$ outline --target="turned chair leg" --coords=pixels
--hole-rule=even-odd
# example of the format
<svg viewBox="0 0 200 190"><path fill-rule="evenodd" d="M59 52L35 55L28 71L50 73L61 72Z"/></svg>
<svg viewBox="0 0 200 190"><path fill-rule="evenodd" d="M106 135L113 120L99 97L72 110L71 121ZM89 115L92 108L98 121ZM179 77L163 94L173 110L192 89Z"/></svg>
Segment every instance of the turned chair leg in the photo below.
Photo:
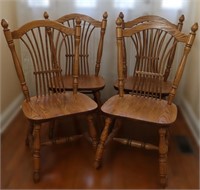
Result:
<svg viewBox="0 0 200 190"><path fill-rule="evenodd" d="M160 128L159 131L160 140L159 141L159 161L160 177L160 183L163 188L165 188L167 184L167 167L168 163L167 165L168 149L168 129L166 128Z"/></svg>
<svg viewBox="0 0 200 190"><path fill-rule="evenodd" d="M88 115L87 119L88 121L88 126L89 134L91 138L92 142L92 147L93 145L94 150L96 150L98 142L97 138L97 134L96 129L94 123L94 119L92 115Z"/></svg>
<svg viewBox="0 0 200 190"><path fill-rule="evenodd" d="M96 169L100 167L102 160L102 158L104 150L106 139L107 141L110 125L111 127L112 119L110 118L106 118L105 122L105 126L101 134L99 145L98 145L96 153L94 166Z"/></svg>
<svg viewBox="0 0 200 190"><path fill-rule="evenodd" d="M34 167L33 172L33 179L35 183L39 182L40 178L40 125L36 124L34 127L33 132L33 140L34 138L33 145L33 163Z"/></svg>

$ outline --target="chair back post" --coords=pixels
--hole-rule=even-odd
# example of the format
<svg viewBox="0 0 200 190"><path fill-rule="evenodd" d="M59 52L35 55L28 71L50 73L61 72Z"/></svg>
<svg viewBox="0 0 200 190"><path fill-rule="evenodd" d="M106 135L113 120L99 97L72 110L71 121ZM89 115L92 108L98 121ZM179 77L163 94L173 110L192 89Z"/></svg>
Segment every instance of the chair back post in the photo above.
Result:
<svg viewBox="0 0 200 190"><path fill-rule="evenodd" d="M122 23L122 19L119 17L118 16L116 23L117 26L116 27L117 49L117 56L118 72L118 79L119 95L121 97L123 97L124 93L124 80L123 63L123 38Z"/></svg>
<svg viewBox="0 0 200 190"><path fill-rule="evenodd" d="M9 28L8 29L8 24L6 20L4 19L2 19L1 24L3 28L4 34L9 48L10 48L13 60L14 60L14 64L16 69L17 75L19 79L23 93L25 97L26 101L30 101L30 97L28 88L26 84L25 79L23 72L22 67L20 63L19 59L16 52L15 45L13 41L13 37L11 32Z"/></svg>
<svg viewBox="0 0 200 190"><path fill-rule="evenodd" d="M73 93L76 94L78 90L78 83L79 67L79 46L80 42L81 28L80 23L81 25L81 21L79 17L77 17L76 20L75 35L75 54L74 58L73 71Z"/></svg>
<svg viewBox="0 0 200 190"><path fill-rule="evenodd" d="M198 30L198 24L196 23L191 27L191 31L190 33L186 44L184 50L184 54L179 65L177 70L176 73L173 83L172 88L169 94L168 99L168 104L171 104L172 103L175 96L176 92L177 89L181 78L183 73L187 58L192 46L196 35L196 31Z"/></svg>
<svg viewBox="0 0 200 190"><path fill-rule="evenodd" d="M172 65L175 55L177 45L175 45L172 52L170 54L167 65L164 76L164 81L168 81L167 80L169 76ZM181 15L179 19L178 26L177 24L177 29L180 31L182 31L183 23L185 19L184 15ZM176 39L174 39L174 43L176 43Z"/></svg>
<svg viewBox="0 0 200 190"><path fill-rule="evenodd" d="M103 18L101 26L100 37L97 53L97 57L95 69L95 75L98 76L100 69L100 67L102 55L103 49L104 39L107 23L107 19L108 15L106 11L105 13L104 11Z"/></svg>
<svg viewBox="0 0 200 190"><path fill-rule="evenodd" d="M123 68L124 78L127 78L127 70L126 55L126 47L125 40L123 37L122 41L123 45L122 44L123 52ZM122 23L122 28L124 29L125 28L124 23L124 16L123 12L120 12L119 15L120 19L121 17Z"/></svg>

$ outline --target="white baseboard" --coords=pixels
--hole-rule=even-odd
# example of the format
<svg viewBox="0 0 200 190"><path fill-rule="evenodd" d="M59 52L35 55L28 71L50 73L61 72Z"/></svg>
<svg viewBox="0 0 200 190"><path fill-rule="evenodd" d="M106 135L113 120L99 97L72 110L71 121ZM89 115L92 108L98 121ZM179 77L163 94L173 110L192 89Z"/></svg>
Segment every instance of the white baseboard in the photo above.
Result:
<svg viewBox="0 0 200 190"><path fill-rule="evenodd" d="M1 119L1 128L0 133L1 135L6 128L7 128L10 123L15 117L17 115L21 108L21 104L23 100L23 94L20 94L7 108L3 113L2 112L0 117Z"/></svg>
<svg viewBox="0 0 200 190"><path fill-rule="evenodd" d="M199 120L194 113L190 105L186 99L182 98L179 103L179 106L184 117L194 137L198 145L200 146L200 122Z"/></svg>

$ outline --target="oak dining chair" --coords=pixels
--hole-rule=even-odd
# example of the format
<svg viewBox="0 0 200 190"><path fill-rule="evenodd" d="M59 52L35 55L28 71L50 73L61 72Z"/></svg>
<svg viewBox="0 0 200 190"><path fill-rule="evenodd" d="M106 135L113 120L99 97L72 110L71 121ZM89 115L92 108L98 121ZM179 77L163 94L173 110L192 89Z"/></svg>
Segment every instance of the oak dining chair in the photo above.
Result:
<svg viewBox="0 0 200 190"><path fill-rule="evenodd" d="M100 92L105 86L105 81L102 75L100 75L100 70L101 66L104 41L105 31L106 33L107 19L108 15L107 12L104 12L103 17L101 21L95 19L87 15L78 13L73 13L64 15L56 20L58 22L63 24L68 27L72 27L73 29L75 23L75 19L78 18L81 20L81 29L79 57L79 82L78 91L88 94L92 94L99 107L102 105L100 96ZM64 71L65 75L63 76L64 86L65 90L72 90L72 66L73 62L72 62L74 54L74 48L72 47L71 49L65 52L65 62L62 67ZM47 12L44 12L44 18L49 20L49 16ZM74 39L70 38L68 43L72 43Z"/></svg>
<svg viewBox="0 0 200 190"><path fill-rule="evenodd" d="M45 20L35 20L27 23L15 30L10 30L8 23L5 19L2 19L1 23L9 49L10 49L13 61L25 99L22 104L22 110L30 125L30 131L28 134L28 144L32 150L33 164L33 178L34 182L38 182L40 179L40 158L41 146L71 142L77 140L84 135L81 134L44 140L41 136L41 131L46 124L64 117L70 117L81 114L88 120L88 128L93 148L96 149L97 143L97 138L96 131L93 120L93 113L98 107L95 101L86 95L78 92L78 73L79 51L81 28L79 19L75 20L75 24L74 28L67 27L55 21ZM63 72L60 66L62 58L66 54L61 51L63 46L70 49L72 44L68 44L68 39L73 37L75 39L73 45L74 49L74 53L72 69L72 91L69 92L65 91L63 77ZM54 91L50 90L53 86Z"/></svg>
<svg viewBox="0 0 200 190"><path fill-rule="evenodd" d="M101 109L105 116L105 123L96 152L95 162L94 164L97 169L101 166L105 147L109 141L113 140L123 144L138 148L143 148L147 150L151 150L158 151L159 155L159 168L160 182L163 187L165 187L167 183L167 170L168 166L167 162L169 139L169 127L176 121L177 113L177 107L174 100L184 69L186 62L188 56L194 41L196 32L198 28L198 24L196 23L191 27L191 31L189 34L185 34L169 23L143 22L138 25L134 25L131 21L129 24L133 27L125 28L124 29L122 19L118 17L116 24L117 55L118 81L119 93L111 97L102 105ZM118 130L123 126L122 119L128 119L133 121L132 127L138 127L134 125L134 120L146 125L148 122L150 128L158 129L159 139L158 146L153 143L148 143L137 140L132 140L121 137ZM135 56L134 51L130 53L133 57L128 60L132 61L137 56L141 56L139 53L142 49L142 57L143 62L136 67L134 73L134 82L132 86L132 92L128 94L124 94L125 79L123 67L124 67L123 58L123 43L124 38L130 43L138 49ZM173 78L173 81L167 99L162 99L163 82L165 77L165 69L168 63L169 58L174 51L175 47L179 49L179 56L177 56L176 61L178 66ZM164 41L172 38L173 45L168 47ZM116 120L116 125L111 129L111 125L114 120ZM131 51L130 48L125 51ZM156 45L156 49L152 47ZM157 63L153 63L155 59ZM148 34L148 41L146 37Z"/></svg>
<svg viewBox="0 0 200 190"><path fill-rule="evenodd" d="M144 62L148 60L145 57L146 51L152 52L152 54L155 52L158 47L156 45L156 39L155 40L152 44L154 43L155 45L149 46L135 46L135 51L138 53L135 53L135 59L130 61L129 60L129 65L127 65L127 60L125 59L129 59L129 51L125 50L130 48L128 42L127 44L125 39L123 39L123 68L124 76L125 80L124 89L126 93L130 93L132 91L132 87L134 82L134 73L139 64L144 64ZM125 22L124 19L124 15L121 11L119 15L119 16L122 20L123 24L122 24L124 29L127 28L127 29L132 27L138 25L138 26L143 23L154 23L158 26L160 24L172 25L171 26L172 28L176 28L181 31L183 26L183 23L185 19L184 15L179 16L179 23L175 24L164 18L156 15L149 15L141 16L130 21ZM164 83L163 81L162 94L163 98L164 98L169 94L172 82L170 77L170 73L175 57L176 47L175 45L173 51L170 52L170 56L168 58L167 64L165 68ZM167 47L172 47L176 42L174 37L173 36L167 40L166 40L162 43L165 43ZM147 42L151 37L150 35L147 31L143 36ZM118 81L116 81L114 85L114 88L118 90ZM156 59L152 60L156 65ZM128 72L127 74L127 67L129 67Z"/></svg>

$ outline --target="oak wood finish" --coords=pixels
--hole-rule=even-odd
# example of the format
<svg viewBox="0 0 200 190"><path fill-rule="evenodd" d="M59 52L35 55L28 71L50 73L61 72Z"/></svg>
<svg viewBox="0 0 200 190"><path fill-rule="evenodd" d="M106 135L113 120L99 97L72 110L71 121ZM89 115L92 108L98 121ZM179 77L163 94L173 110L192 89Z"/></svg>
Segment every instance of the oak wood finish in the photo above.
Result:
<svg viewBox="0 0 200 190"><path fill-rule="evenodd" d="M135 61L131 60L131 61L132 62L128 61L130 51L126 51L127 47L130 50L131 47L127 46L127 44L125 38L123 40L123 61L124 83L124 89L126 93L130 93L132 90L135 79L134 75L135 69L139 64L143 65L145 61L150 61L155 64L158 59L162 60L162 54L161 56L162 51L160 51L160 55L154 52L158 52L156 49L161 47L157 44L160 43L159 39L163 38L163 42L162 43L166 44L166 46L162 45L164 50L164 48L169 48L173 47L173 50L171 51L167 61L167 63L164 69L164 76L162 86L162 96L164 97L168 95L170 91L172 83L172 82L169 76L170 76L170 72L173 63L176 50L176 44L175 46L176 41L175 38L164 39L161 34L155 34L154 40L150 34L147 29L146 31L143 35L143 39L147 40L149 44L150 45L142 46L138 44L135 44L133 48L136 50L134 51L135 57ZM176 28L181 31L182 30L184 19L185 21L184 15L180 15L179 21L177 25L172 23L166 19L162 17L154 15L142 16L135 19L134 20L125 22L124 19L124 15L121 11L119 15L119 16L122 20L123 24L123 28L129 28L133 27L138 26L142 23L151 23L155 22L157 25L162 24L170 25L172 28ZM116 81L114 85L115 89L118 89L118 81ZM127 73L127 63L129 66L129 73ZM130 72L132 68L133 70L134 71Z"/></svg>
<svg viewBox="0 0 200 190"><path fill-rule="evenodd" d="M80 21L78 18L75 22L75 28L69 28L57 22L48 20L35 20L28 23L13 31L8 28L8 22L2 18L1 22L5 36L5 37L11 52L14 64L25 98L22 104L22 110L29 123L28 137L25 144L29 145L32 150L33 156L33 178L34 182L38 182L40 180L41 160L41 145L48 145L57 144L74 141L80 138L82 135L74 135L71 137L64 137L56 139L52 139L45 141L41 138L41 131L45 123L55 124L55 120L64 117L69 117L76 116L80 114L86 114L89 119L88 120L89 131L94 149L96 148L97 144L96 130L93 121L93 113L97 108L96 102L89 98L87 95L77 92L78 86L78 75L79 53L80 35L81 31ZM65 91L63 79L63 72L60 66L62 59L62 46L68 47L67 43L70 38L74 38L74 52L73 67L72 92L67 92ZM15 50L15 43L21 43L20 46L22 49L22 60ZM50 87L54 86L54 92Z"/></svg>
<svg viewBox="0 0 200 190"><path fill-rule="evenodd" d="M177 108L173 101L186 63L187 57L194 41L196 32L198 28L198 24L196 22L191 28L191 32L188 34L183 33L170 23L156 22L142 22L138 25L136 25L134 20L128 23L128 27L124 27L122 19L118 17L116 24L117 55L118 65L118 80L119 94L111 97L105 102L101 108L102 112L106 115L105 124L96 153L95 163L94 164L96 168L100 168L106 143L109 138L109 132L113 138L111 125L112 125L114 119L129 119L144 123L150 123L152 128L154 126L158 129L159 141L158 145L151 144L136 140L132 140L121 138L114 138L115 141L135 147L156 150L159 152L159 161L160 181L161 187L166 187L167 183L168 144L169 138L169 127L176 121L177 115ZM131 94L125 94L124 81L125 76L124 73L124 48L123 46L124 40L128 41L136 46L143 47L138 49L138 54L142 52L141 58L142 62L136 65L134 73L134 81L132 85L132 90ZM174 54L174 50L177 45L183 46L183 50L179 58L179 64L169 94L168 99L162 99L162 93L163 83L166 73L165 68L171 58L171 54ZM166 39L168 44L172 41L172 46L168 49L165 42ZM153 46L156 46L156 51L151 51ZM153 55L157 56L154 63ZM149 35L148 39L144 36ZM130 60L134 60L133 56ZM148 21L148 16L146 18Z"/></svg>
<svg viewBox="0 0 200 190"><path fill-rule="evenodd" d="M130 145L128 146L139 148L143 148L147 150L158 150L158 147L149 143L146 143L134 140L130 140L121 138L113 138L113 140L125 145Z"/></svg>
<svg viewBox="0 0 200 190"><path fill-rule="evenodd" d="M93 94L94 99L97 103L99 107L101 106L100 91L104 88L105 84L103 77L99 75L101 64L101 60L103 51L104 37L106 29L107 23L107 19L108 15L106 11L103 15L102 21L99 21L87 15L76 13L68 14L56 19L56 21L65 25L65 26L73 28L75 23L75 19L78 18L81 20L81 29L79 57L79 83L78 90L84 93ZM64 86L65 90L72 90L72 79L73 81L72 72L72 68L74 52L74 48L72 45L70 49L68 49L65 54L66 59L66 63L62 67L65 73L65 76L63 76ZM44 14L45 19L49 19L49 15L46 11ZM68 43L73 44L73 38L71 38Z"/></svg>

